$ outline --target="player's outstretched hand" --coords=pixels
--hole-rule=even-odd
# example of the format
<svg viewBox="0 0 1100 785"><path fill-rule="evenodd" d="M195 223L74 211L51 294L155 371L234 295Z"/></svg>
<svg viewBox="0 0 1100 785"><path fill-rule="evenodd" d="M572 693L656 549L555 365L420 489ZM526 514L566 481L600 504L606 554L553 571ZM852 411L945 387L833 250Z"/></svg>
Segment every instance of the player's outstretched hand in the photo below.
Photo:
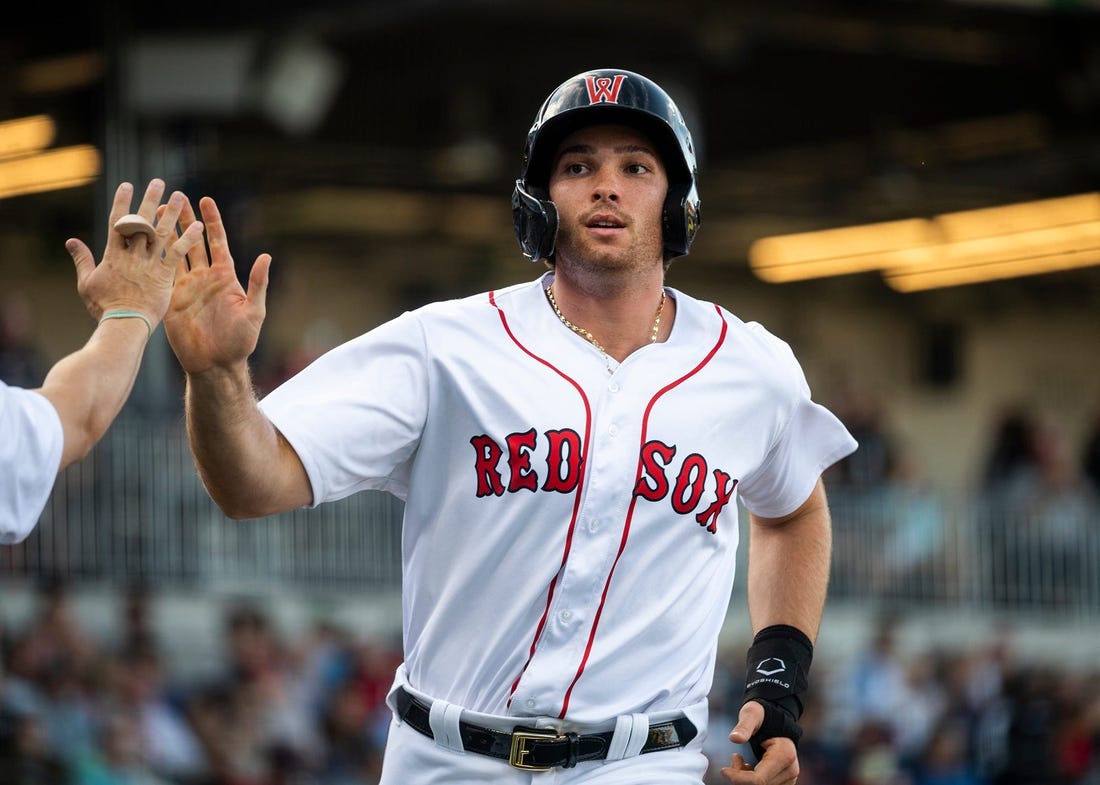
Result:
<svg viewBox="0 0 1100 785"><path fill-rule="evenodd" d="M795 744L790 738L776 737L761 742L764 754L754 767L746 762L740 754L734 752L729 766L720 770L724 778L735 785L793 785L798 781L799 765ZM737 724L728 738L736 744L745 744L762 724L764 717L764 708L756 701L749 701L742 706Z"/></svg>
<svg viewBox="0 0 1100 785"><path fill-rule="evenodd" d="M88 311L97 322L108 310L139 313L147 318L151 329L160 323L168 307L176 269L189 250L201 243L203 226L192 219L192 224L177 235L176 223L187 198L179 191L173 192L166 204L159 204L166 187L163 179L150 180L137 213L152 226L157 221L151 237L139 232L128 237L114 227L118 220L129 213L134 191L132 183L124 182L117 187L109 218L107 241L101 262L97 265L88 244L76 238L67 239L66 246L76 266L77 289Z"/></svg>
<svg viewBox="0 0 1100 785"><path fill-rule="evenodd" d="M225 227L215 201L209 197L203 197L199 204L209 248L200 243L189 252L177 269L176 282L165 319L165 328L169 342L183 369L190 374L200 374L215 368L230 369L245 363L256 347L266 311L266 295L271 258L270 254L259 254L251 268L247 293L239 283L227 240ZM179 217L180 227L185 234L197 219L190 204L186 202Z"/></svg>

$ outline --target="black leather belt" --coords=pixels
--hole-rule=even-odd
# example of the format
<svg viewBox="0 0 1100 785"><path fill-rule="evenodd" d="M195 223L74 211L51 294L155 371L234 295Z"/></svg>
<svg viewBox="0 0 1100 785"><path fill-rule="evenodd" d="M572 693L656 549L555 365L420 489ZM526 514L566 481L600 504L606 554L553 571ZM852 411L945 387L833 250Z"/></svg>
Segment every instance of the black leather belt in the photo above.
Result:
<svg viewBox="0 0 1100 785"><path fill-rule="evenodd" d="M605 759L614 735L612 731L591 734L559 733L553 728L533 728L516 726L511 733L460 722L459 729L464 750L508 761L514 767L526 770L546 770L556 767L571 768L579 762ZM697 729L691 721L682 716L676 719L651 725L641 753L683 747L697 736ZM434 738L430 725L430 707L400 687L395 695L399 719L429 738Z"/></svg>

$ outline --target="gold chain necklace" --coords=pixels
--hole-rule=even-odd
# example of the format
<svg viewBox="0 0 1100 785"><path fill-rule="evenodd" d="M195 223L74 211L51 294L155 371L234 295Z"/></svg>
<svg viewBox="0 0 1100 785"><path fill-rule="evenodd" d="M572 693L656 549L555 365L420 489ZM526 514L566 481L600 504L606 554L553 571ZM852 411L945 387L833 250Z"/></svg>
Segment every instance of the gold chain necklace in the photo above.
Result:
<svg viewBox="0 0 1100 785"><path fill-rule="evenodd" d="M613 373L610 356L602 345L591 332L574 324L563 315L556 302L551 283L545 290L549 302L560 321L568 328L585 339L598 349L604 357L606 366L609 373ZM658 335L662 314L666 299L666 293L662 286L661 298L659 302L651 332L650 343L657 343Z"/></svg>

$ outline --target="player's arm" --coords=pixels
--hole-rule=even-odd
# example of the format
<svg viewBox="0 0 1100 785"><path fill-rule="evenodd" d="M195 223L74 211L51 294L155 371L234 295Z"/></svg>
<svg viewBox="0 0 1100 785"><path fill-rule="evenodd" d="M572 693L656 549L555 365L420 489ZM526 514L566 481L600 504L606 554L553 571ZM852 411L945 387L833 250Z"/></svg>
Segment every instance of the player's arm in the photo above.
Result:
<svg viewBox="0 0 1100 785"><path fill-rule="evenodd" d="M247 361L255 349L266 313L266 295L271 257L261 253L252 266L246 292L238 280L220 213L213 199L206 197L199 201L209 247L198 244L176 271L176 282L165 320L166 335L186 375L186 410L187 430L194 460L207 491L226 515L235 518L253 518L291 510L311 502L311 486L299 458L279 432L259 409ZM197 219L189 203L185 204L178 220L183 231Z"/></svg>
<svg viewBox="0 0 1100 785"><path fill-rule="evenodd" d="M185 404L188 436L196 466L209 494L227 516L234 518L255 518L299 508L311 502L312 492L308 477L295 451L259 408L247 367L243 365L234 369L215 369L202 373L187 375Z"/></svg>
<svg viewBox="0 0 1100 785"><path fill-rule="evenodd" d="M146 324L138 318L112 319L100 324L84 346L58 361L48 372L41 387L34 390L48 399L58 414L62 426L63 444L59 471L84 458L105 433L125 404L135 382L149 334Z"/></svg>
<svg viewBox="0 0 1100 785"><path fill-rule="evenodd" d="M808 499L795 512L780 518L765 518L750 514L750 530L747 585L749 614L754 635L770 625L790 625L800 630L813 642L817 636L826 598L831 556L832 531L824 485L819 479Z"/></svg>
<svg viewBox="0 0 1100 785"><path fill-rule="evenodd" d="M791 738L801 734L796 722L801 712L801 698L826 599L831 555L831 522L824 488L820 478L806 501L791 514L773 519L750 514L750 530L747 588L750 619L755 638L748 658L750 662L774 655L784 662L785 672L765 678L749 691L730 739L736 743L752 742L759 761L751 768L737 753L722 774L732 783L792 783L799 770L795 741ZM770 705L751 698L755 694L763 694ZM750 688L756 674L746 674ZM759 731L768 738L753 738Z"/></svg>

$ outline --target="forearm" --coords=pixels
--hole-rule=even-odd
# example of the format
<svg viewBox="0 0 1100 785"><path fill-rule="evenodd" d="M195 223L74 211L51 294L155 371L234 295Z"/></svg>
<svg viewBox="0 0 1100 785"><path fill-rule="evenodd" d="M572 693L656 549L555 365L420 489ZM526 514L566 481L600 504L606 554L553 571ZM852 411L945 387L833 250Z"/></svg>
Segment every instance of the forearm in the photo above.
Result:
<svg viewBox="0 0 1100 785"><path fill-rule="evenodd" d="M188 374L186 389L186 417L188 434L194 459L201 478L209 494L226 515L235 518L255 518L299 508L311 502L311 490L308 478L296 453L259 408L247 367L243 362L231 370L218 368L199 374Z"/></svg>
<svg viewBox="0 0 1100 785"><path fill-rule="evenodd" d="M827 593L831 555L831 524L823 487L820 481L807 502L795 513L782 519L752 519L750 537L747 588L749 613L754 633L769 625L784 624L798 628L813 641L817 635Z"/></svg>
<svg viewBox="0 0 1100 785"><path fill-rule="evenodd" d="M98 325L94 333L83 347L60 360L51 368L38 392L47 398L57 411L63 427L64 443L60 468L64 468L86 456L119 414L133 387L150 333L145 322L137 318L107 320Z"/></svg>

